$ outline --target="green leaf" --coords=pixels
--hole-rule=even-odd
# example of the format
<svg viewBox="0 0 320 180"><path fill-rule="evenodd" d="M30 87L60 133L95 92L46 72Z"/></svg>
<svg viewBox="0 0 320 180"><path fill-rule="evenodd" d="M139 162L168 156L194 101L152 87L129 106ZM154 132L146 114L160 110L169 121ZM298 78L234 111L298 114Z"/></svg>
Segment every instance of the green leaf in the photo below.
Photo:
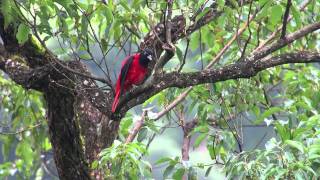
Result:
<svg viewBox="0 0 320 180"><path fill-rule="evenodd" d="M18 28L18 33L17 31L16 37L18 41L19 44L23 44L28 40L28 36L30 31L30 28L24 24L22 23L21 23Z"/></svg>
<svg viewBox="0 0 320 180"><path fill-rule="evenodd" d="M269 12L270 9L269 9L272 4L272 1L266 0L264 0L264 1L260 3L260 2L258 3L262 5L260 6L264 6L263 7L259 12L257 15L256 19L258 20L262 20L260 19L268 17L270 13Z"/></svg>
<svg viewBox="0 0 320 180"><path fill-rule="evenodd" d="M253 123L257 124L261 124L264 120L265 119L275 113L282 111L283 110L279 107L272 107L262 113L262 115Z"/></svg>
<svg viewBox="0 0 320 180"><path fill-rule="evenodd" d="M285 144L289 145L289 146L294 148L298 150L303 153L304 153L304 146L301 142L297 141L289 140L287 140L286 139Z"/></svg>
<svg viewBox="0 0 320 180"><path fill-rule="evenodd" d="M44 169L40 167L36 172L36 175L35 180L42 180L44 174L43 170Z"/></svg>
<svg viewBox="0 0 320 180"><path fill-rule="evenodd" d="M196 139L194 143L194 148L200 147L199 146L203 140L207 137L207 134L205 133L203 133L199 135Z"/></svg>
<svg viewBox="0 0 320 180"><path fill-rule="evenodd" d="M50 142L48 138L45 138L45 140L43 144L43 147L45 151L49 151L52 147Z"/></svg>
<svg viewBox="0 0 320 180"><path fill-rule="evenodd" d="M199 40L199 32L196 32L191 35L190 45L190 49L193 51L195 51L199 46L200 41Z"/></svg>
<svg viewBox="0 0 320 180"><path fill-rule="evenodd" d="M131 12L131 10L127 4L128 4L128 1L122 0L120 1L120 5L128 12Z"/></svg>
<svg viewBox="0 0 320 180"><path fill-rule="evenodd" d="M181 180L185 172L185 169L184 168L180 168L172 175L174 176L172 176L174 180Z"/></svg>
<svg viewBox="0 0 320 180"><path fill-rule="evenodd" d="M105 15L107 19L107 21L110 25L111 22L112 24L113 18L112 10L108 7L106 7L105 10Z"/></svg>
<svg viewBox="0 0 320 180"><path fill-rule="evenodd" d="M147 136L148 132L148 129L145 127L141 128L141 129L138 134L137 141L140 142L144 140Z"/></svg>
<svg viewBox="0 0 320 180"><path fill-rule="evenodd" d="M86 17L86 15L83 15L81 19L81 35L84 37L86 37L88 32L88 23L89 17ZM63 20L62 22L64 22ZM66 30L67 32L67 29Z"/></svg>
<svg viewBox="0 0 320 180"><path fill-rule="evenodd" d="M12 7L14 7L13 1L11 0L2 0L1 4L0 9L3 15L4 19L4 26L5 30L7 28L9 24L13 22L14 18L12 15Z"/></svg>
<svg viewBox="0 0 320 180"><path fill-rule="evenodd" d="M169 166L164 170L163 177L165 179L171 174L174 169L174 167L175 166L171 165Z"/></svg>
<svg viewBox="0 0 320 180"><path fill-rule="evenodd" d="M300 13L298 8L297 7L293 5L291 8L292 12L291 10L293 16L298 28L300 28L302 26L302 22Z"/></svg>
<svg viewBox="0 0 320 180"><path fill-rule="evenodd" d="M271 13L270 20L273 25L275 25L279 22L281 21L282 13L282 9L281 5L276 5L271 8Z"/></svg>
<svg viewBox="0 0 320 180"><path fill-rule="evenodd" d="M172 161L172 159L168 157L162 157L164 158L160 158L160 159L156 161L155 165L161 164L165 162Z"/></svg>
<svg viewBox="0 0 320 180"><path fill-rule="evenodd" d="M196 21L197 21L203 17L205 16L203 15L205 15L212 9L208 7L207 7L196 17Z"/></svg>
<svg viewBox="0 0 320 180"><path fill-rule="evenodd" d="M93 169L97 169L97 168L99 164L100 163L96 160L92 163L91 168Z"/></svg>
<svg viewBox="0 0 320 180"><path fill-rule="evenodd" d="M183 55L182 50L178 47L180 46L176 46L176 53L179 60L181 63L183 60Z"/></svg>
<svg viewBox="0 0 320 180"><path fill-rule="evenodd" d="M205 177L209 177L208 176L210 173L213 166L211 166L206 170Z"/></svg>
<svg viewBox="0 0 320 180"><path fill-rule="evenodd" d="M277 122L275 123L274 123L276 130L278 134L281 138L282 142L283 141L290 139L290 134L291 136L290 131L290 129L278 122Z"/></svg>

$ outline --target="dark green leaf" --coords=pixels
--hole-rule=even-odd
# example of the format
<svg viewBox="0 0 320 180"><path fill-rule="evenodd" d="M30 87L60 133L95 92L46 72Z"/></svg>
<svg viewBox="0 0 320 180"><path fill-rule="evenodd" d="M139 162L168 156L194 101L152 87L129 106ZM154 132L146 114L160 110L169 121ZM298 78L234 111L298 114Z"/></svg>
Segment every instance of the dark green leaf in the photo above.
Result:
<svg viewBox="0 0 320 180"><path fill-rule="evenodd" d="M205 177L208 177L210 173L213 166L211 166L206 170Z"/></svg>
<svg viewBox="0 0 320 180"><path fill-rule="evenodd" d="M171 174L174 169L174 166L171 165L169 166L164 170L163 177L165 179Z"/></svg>
<svg viewBox="0 0 320 180"><path fill-rule="evenodd" d="M145 127L141 128L141 129L138 134L137 141L140 142L144 140L147 136L148 132L148 129Z"/></svg>

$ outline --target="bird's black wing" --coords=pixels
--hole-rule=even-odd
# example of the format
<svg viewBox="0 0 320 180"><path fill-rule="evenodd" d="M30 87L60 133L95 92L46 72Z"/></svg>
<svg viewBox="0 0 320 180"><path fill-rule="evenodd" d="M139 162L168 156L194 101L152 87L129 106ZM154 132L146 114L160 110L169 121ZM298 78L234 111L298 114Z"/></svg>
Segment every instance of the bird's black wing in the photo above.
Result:
<svg viewBox="0 0 320 180"><path fill-rule="evenodd" d="M126 78L131 65L132 65L132 63L134 59L134 57L132 56L130 56L121 69L120 76L120 86L121 84L120 92L121 90L120 94L121 96L123 89L124 83Z"/></svg>

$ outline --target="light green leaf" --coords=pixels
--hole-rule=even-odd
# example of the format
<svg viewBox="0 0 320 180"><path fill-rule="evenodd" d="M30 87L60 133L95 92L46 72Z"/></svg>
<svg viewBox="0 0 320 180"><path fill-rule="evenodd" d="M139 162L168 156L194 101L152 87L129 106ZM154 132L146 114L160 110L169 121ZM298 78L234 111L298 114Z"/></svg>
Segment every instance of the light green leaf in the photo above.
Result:
<svg viewBox="0 0 320 180"><path fill-rule="evenodd" d="M298 150L303 153L304 153L304 148L305 148L303 144L301 142L297 141L290 140L286 140L285 143L285 144L289 145L289 146L294 148Z"/></svg>
<svg viewBox="0 0 320 180"><path fill-rule="evenodd" d="M281 5L276 5L271 8L271 13L270 20L273 25L275 25L279 22L281 21L282 13L282 9Z"/></svg>
<svg viewBox="0 0 320 180"><path fill-rule="evenodd" d="M107 19L107 22L110 23L113 21L113 17L112 10L108 7L104 8L105 10L105 15Z"/></svg>
<svg viewBox="0 0 320 180"><path fill-rule="evenodd" d="M18 28L18 33L17 31L16 37L18 41L19 44L23 44L28 40L28 36L30 32L30 28L26 25L22 23L21 23Z"/></svg>
<svg viewBox="0 0 320 180"><path fill-rule="evenodd" d="M180 168L172 175L174 176L172 176L174 180L181 180L185 172L185 169L184 168Z"/></svg>
<svg viewBox="0 0 320 180"><path fill-rule="evenodd" d="M262 115L253 123L257 124L261 124L264 120L266 118L272 115L273 114L277 113L283 110L279 107L272 107L262 113Z"/></svg>
<svg viewBox="0 0 320 180"><path fill-rule="evenodd" d="M164 158L160 158L160 159L156 161L155 165L161 164L165 162L172 161L172 159L168 157L162 157Z"/></svg>
<svg viewBox="0 0 320 180"><path fill-rule="evenodd" d="M199 146L203 140L207 137L207 134L205 133L203 133L199 135L196 139L194 143L194 148L200 147Z"/></svg>

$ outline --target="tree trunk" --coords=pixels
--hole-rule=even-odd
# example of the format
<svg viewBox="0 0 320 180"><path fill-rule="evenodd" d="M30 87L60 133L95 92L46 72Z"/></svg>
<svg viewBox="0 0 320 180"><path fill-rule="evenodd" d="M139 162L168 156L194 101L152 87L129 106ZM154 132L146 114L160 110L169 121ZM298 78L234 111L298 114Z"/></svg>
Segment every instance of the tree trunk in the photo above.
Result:
<svg viewBox="0 0 320 180"><path fill-rule="evenodd" d="M66 77L58 80L51 80L44 92L48 111L48 122L50 138L54 151L54 158L60 179L102 179L101 173L96 170L91 170L90 166L93 161L98 159L98 155L101 150L111 145L116 136L118 129L119 121L111 120L108 114L107 107L96 107L92 100L94 98L94 102L98 102L100 97L100 104L110 104L111 99L104 98L111 96L100 91L94 81L74 75L68 74ZM84 73L88 73L80 61L73 61L67 64Z"/></svg>

